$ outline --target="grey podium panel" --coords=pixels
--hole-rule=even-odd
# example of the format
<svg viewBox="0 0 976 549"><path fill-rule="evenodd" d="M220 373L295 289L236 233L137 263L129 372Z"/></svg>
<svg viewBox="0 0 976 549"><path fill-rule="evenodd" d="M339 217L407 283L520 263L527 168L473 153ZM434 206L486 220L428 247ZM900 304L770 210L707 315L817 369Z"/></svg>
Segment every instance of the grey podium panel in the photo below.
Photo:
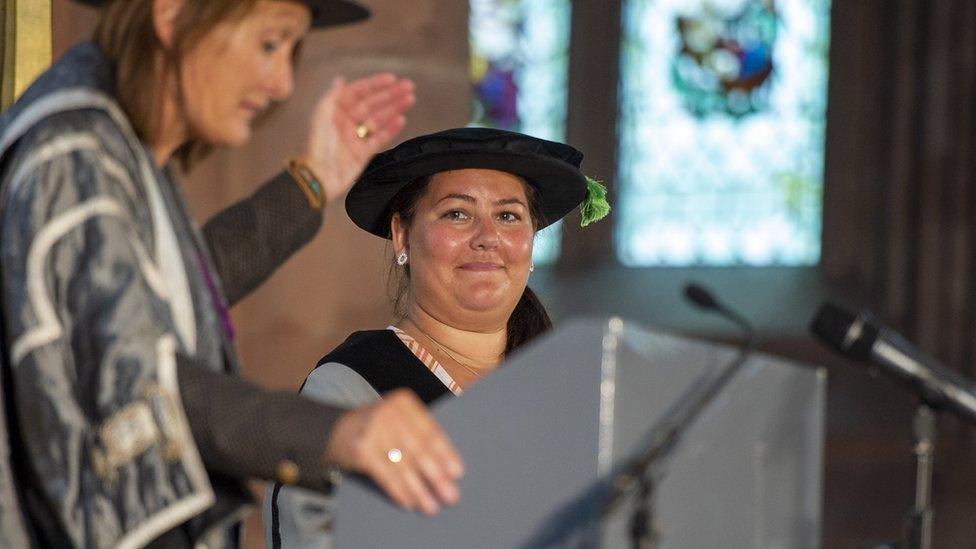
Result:
<svg viewBox="0 0 976 549"><path fill-rule="evenodd" d="M460 397L437 403L433 410L465 458L468 471L461 484L462 502L431 519L393 508L368 482L350 477L338 488L337 545L340 549L386 547L628 547L627 518L632 507L629 501L604 520L598 518L608 481L644 445L647 434L702 375L726 365L735 355L735 349L652 332L616 319L570 320L511 359L504 368ZM758 353L689 430L668 463L654 499L662 547L804 548L818 546L821 522L823 431L826 380L823 372Z"/></svg>

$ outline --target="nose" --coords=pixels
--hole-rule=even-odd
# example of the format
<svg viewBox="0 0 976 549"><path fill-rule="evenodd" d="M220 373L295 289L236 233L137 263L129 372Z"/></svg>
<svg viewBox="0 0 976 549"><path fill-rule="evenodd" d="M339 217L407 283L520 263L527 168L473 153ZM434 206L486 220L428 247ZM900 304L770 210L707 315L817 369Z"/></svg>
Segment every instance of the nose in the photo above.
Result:
<svg viewBox="0 0 976 549"><path fill-rule="evenodd" d="M271 98L276 101L282 101L290 97L294 90L294 74L293 65L290 59L286 60L280 60L275 63L267 82L268 91Z"/></svg>
<svg viewBox="0 0 976 549"><path fill-rule="evenodd" d="M471 242L473 248L483 250L492 250L498 247L500 240L500 236L498 228L490 216L480 216L476 222L475 233Z"/></svg>

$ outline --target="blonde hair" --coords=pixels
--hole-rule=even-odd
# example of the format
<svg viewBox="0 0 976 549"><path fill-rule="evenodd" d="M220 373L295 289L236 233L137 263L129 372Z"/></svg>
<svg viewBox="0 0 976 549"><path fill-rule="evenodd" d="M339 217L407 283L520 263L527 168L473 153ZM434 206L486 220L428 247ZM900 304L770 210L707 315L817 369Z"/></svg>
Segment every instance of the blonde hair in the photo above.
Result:
<svg viewBox="0 0 976 549"><path fill-rule="evenodd" d="M161 122L157 110L157 79L165 76L168 71L178 71L183 56L195 46L209 32L222 22L242 18L253 8L257 0L185 0L175 20L172 47L167 50L159 40L153 22L153 0L112 0L104 9L95 31L93 40L115 69L115 96L140 139L151 145ZM190 142L175 153L185 167L208 150L209 146L199 142ZM164 52L164 66L158 74L154 62L157 52Z"/></svg>

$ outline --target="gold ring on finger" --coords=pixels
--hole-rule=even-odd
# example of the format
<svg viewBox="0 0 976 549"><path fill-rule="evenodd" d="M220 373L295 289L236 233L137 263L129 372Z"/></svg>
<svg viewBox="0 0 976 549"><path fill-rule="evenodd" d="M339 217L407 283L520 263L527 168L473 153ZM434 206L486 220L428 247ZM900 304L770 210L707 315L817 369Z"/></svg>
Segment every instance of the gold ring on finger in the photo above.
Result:
<svg viewBox="0 0 976 549"><path fill-rule="evenodd" d="M356 126L355 130L357 137L361 139L366 139L371 133L369 127L365 123L361 123Z"/></svg>
<svg viewBox="0 0 976 549"><path fill-rule="evenodd" d="M399 463L403 458L403 454L401 450L397 448L392 448L388 451L387 456L388 460L392 463L395 464Z"/></svg>

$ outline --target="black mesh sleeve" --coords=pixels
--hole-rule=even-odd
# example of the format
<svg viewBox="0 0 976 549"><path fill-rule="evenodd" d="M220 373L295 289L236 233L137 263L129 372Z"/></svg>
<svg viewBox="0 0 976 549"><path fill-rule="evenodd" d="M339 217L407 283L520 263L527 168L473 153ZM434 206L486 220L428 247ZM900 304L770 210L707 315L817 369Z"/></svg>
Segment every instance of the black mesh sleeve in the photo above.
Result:
<svg viewBox="0 0 976 549"><path fill-rule="evenodd" d="M305 196L288 173L282 172L266 183L251 196L216 214L203 228L203 234L211 252L228 301L231 306L247 295L263 282L289 257L314 237L322 223L322 213L311 207Z"/></svg>
<svg viewBox="0 0 976 549"><path fill-rule="evenodd" d="M266 480L281 480L321 492L329 489L329 473L325 459L327 441L337 420L345 410L321 404L292 393L266 391L242 379L214 372L195 364L185 357L178 357L179 388L191 431L205 465L216 472L236 479L255 478ZM281 479L283 468L291 479Z"/></svg>

